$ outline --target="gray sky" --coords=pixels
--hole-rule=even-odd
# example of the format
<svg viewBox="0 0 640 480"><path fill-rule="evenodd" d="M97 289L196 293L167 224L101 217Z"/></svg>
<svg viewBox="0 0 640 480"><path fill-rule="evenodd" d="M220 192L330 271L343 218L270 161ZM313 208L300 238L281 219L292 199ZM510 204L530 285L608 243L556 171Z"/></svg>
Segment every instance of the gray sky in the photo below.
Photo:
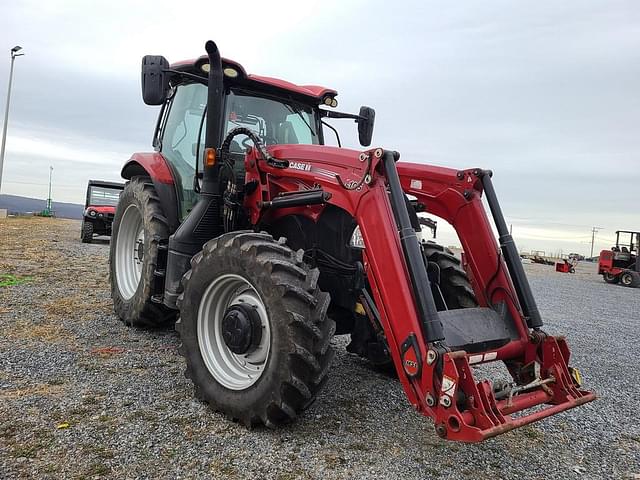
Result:
<svg viewBox="0 0 640 480"><path fill-rule="evenodd" d="M640 229L638 192L640 153L640 4L633 1L511 1L329 2L206 2L42 1L21 0L0 6L0 52L6 52L0 64L0 103L3 109L11 46L23 45L26 56L17 58L2 193L46 198L49 165L54 166L54 200L82 203L88 178L118 180L121 165L132 152L149 150L157 109L143 105L139 87L140 59L145 54L161 54L173 61L200 56L206 39L215 39L224 56L239 61L248 72L284 78L295 83L325 85L339 90L340 111L356 111L362 103L377 109L374 144L401 151L403 160L465 168L479 166L492 169L499 197L520 249L589 253L591 226L600 226L595 250L609 247L616 229ZM358 148L354 127L341 128L343 143ZM444 231L442 241L454 243L452 235Z"/></svg>

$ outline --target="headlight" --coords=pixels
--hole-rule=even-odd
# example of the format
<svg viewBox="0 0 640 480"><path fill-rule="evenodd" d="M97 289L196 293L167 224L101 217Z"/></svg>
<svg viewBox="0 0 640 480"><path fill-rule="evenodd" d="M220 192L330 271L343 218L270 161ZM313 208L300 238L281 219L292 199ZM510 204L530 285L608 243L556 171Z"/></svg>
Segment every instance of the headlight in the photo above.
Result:
<svg viewBox="0 0 640 480"><path fill-rule="evenodd" d="M359 226L357 226L354 230L350 240L349 245L354 248L359 248L364 249L365 247L364 242Z"/></svg>
<svg viewBox="0 0 640 480"><path fill-rule="evenodd" d="M91 210L90 212L89 210L89 215L93 217L95 217L97 213L95 210Z"/></svg>

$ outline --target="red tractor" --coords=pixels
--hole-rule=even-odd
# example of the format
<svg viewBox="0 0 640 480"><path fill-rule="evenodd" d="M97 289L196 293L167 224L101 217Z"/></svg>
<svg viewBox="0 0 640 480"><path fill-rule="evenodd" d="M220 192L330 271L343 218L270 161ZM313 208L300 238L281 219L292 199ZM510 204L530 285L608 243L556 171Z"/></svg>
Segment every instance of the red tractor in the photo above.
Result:
<svg viewBox="0 0 640 480"><path fill-rule="evenodd" d="M235 421L272 427L291 422L312 403L325 382L334 356L332 336L351 334L349 349L379 366L393 366L414 409L433 419L440 437L474 443L596 399L594 394L580 388L580 373L569 366L569 350L565 339L547 334L494 190L491 171L478 168L456 169L401 162L398 152L371 147L361 151L324 145L328 119L349 119L356 122L360 144L367 148L371 143L375 111L363 106L357 114L337 112L336 90L250 74L238 63L221 57L214 41L206 44L207 55L170 65L162 56L145 56L142 63L142 94L146 104L161 106L153 142L156 152L134 154L124 166L121 175L128 180L116 213L110 252L110 279L115 311L126 324L137 326L162 325L175 319L181 342L179 352L186 360L186 375L195 385L195 396ZM464 250L463 263L447 249L430 241L419 241L421 211L447 220L457 231ZM499 384L475 379L474 365L501 360L512 376L512 382ZM485 198L500 236L497 243L481 199Z"/></svg>
<svg viewBox="0 0 640 480"><path fill-rule="evenodd" d="M81 227L80 238L83 243L92 243L94 235L103 235L110 236L116 208L120 194L124 188L124 184L120 183L97 180L89 180L87 188L85 207Z"/></svg>
<svg viewBox="0 0 640 480"><path fill-rule="evenodd" d="M638 253L640 250L640 232L630 231L616 231L616 245L609 250L602 250L599 257L598 273L602 275L605 282L614 284L619 283L622 285L630 287L640 287L640 257ZM628 241L621 241L621 237L628 239Z"/></svg>

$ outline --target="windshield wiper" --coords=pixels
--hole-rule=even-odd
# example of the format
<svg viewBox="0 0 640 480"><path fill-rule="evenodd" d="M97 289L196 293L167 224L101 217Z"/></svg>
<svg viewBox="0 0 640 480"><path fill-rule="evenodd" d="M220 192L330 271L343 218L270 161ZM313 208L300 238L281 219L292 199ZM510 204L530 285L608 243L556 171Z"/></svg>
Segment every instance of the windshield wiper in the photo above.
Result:
<svg viewBox="0 0 640 480"><path fill-rule="evenodd" d="M316 133L308 122L304 117L300 108L299 108L294 105L292 105L285 103L282 104L292 113L294 113L298 115L309 129L313 136L314 138L316 135Z"/></svg>

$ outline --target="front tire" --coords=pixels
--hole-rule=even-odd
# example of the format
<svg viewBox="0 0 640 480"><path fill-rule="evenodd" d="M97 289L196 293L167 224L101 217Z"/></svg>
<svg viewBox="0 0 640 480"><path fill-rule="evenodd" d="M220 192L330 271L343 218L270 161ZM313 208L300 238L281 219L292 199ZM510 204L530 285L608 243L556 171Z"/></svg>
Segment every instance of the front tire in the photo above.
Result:
<svg viewBox="0 0 640 480"><path fill-rule="evenodd" d="M126 185L120 198L113 224L109 259L111 292L115 312L126 325L140 327L156 327L163 326L175 320L176 312L152 300L154 281L154 273L157 267L160 243L166 244L169 234L168 224L164 216L154 187L149 177L134 177Z"/></svg>
<svg viewBox="0 0 640 480"><path fill-rule="evenodd" d="M460 261L451 250L432 241L422 242L424 260L429 276L433 296L438 311L466 308L473 308L478 306L471 283ZM346 349L351 353L355 353L369 360L375 368L382 372L395 375L395 366L386 346L379 340L368 319L361 317L365 325L361 328L355 329L351 334L351 343Z"/></svg>
<svg viewBox="0 0 640 480"><path fill-rule="evenodd" d="M424 253L424 257L428 265L437 269L439 276L439 285L432 285L432 289L437 305L439 311L466 308L473 308L478 306L478 304L470 281L460 261L451 250L432 241L427 241L422 244ZM444 300L445 305L438 304L439 296Z"/></svg>
<svg viewBox="0 0 640 480"><path fill-rule="evenodd" d="M92 221L87 221L83 218L81 228L81 235L80 235L82 243L92 243L93 237L93 232L94 230Z"/></svg>
<svg viewBox="0 0 640 480"><path fill-rule="evenodd" d="M627 287L636 287L640 286L640 274L636 272L632 271L624 271L620 276L620 284Z"/></svg>
<svg viewBox="0 0 640 480"><path fill-rule="evenodd" d="M178 351L185 357L187 367L184 375L193 381L196 397L227 416L248 426L261 423L272 428L289 422L310 405L325 382L334 353L330 341L335 330L335 323L326 316L331 297L317 287L319 272L303 263L302 251L294 252L286 245L284 237L277 242L267 233L232 232L207 242L202 251L193 257L190 271L183 277L183 292L179 298L180 318L176 324L182 343ZM254 311L251 327L236 328L235 322L231 331L226 327L234 309Z"/></svg>

